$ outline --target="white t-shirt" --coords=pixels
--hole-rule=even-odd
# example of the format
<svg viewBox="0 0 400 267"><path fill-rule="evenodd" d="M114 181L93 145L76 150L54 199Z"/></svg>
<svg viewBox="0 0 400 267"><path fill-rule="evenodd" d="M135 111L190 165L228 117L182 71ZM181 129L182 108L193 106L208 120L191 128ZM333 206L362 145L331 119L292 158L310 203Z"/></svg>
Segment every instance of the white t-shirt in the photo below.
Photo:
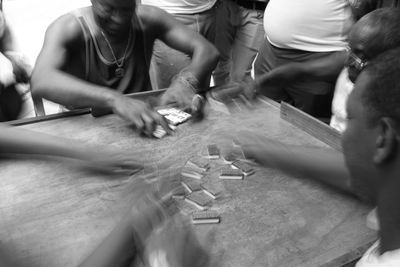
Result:
<svg viewBox="0 0 400 267"><path fill-rule="evenodd" d="M380 256L379 251L379 241L377 241L364 253L363 257L359 260L355 266L356 267L399 267L400 265L400 249L395 250L386 252Z"/></svg>
<svg viewBox="0 0 400 267"><path fill-rule="evenodd" d="M347 113L346 108L347 100L350 94L354 87L354 84L349 80L347 68L344 68L338 77L335 88L334 95L332 103L332 115L330 123L330 126L342 133L346 129L347 121Z"/></svg>
<svg viewBox="0 0 400 267"><path fill-rule="evenodd" d="M380 256L379 250L379 246L380 242L378 240L366 251L362 257L357 263L355 267L400 267L400 249L395 250L386 252ZM375 208L368 214L367 219L367 226L371 229L379 231L379 222L377 216L377 209Z"/></svg>
<svg viewBox="0 0 400 267"><path fill-rule="evenodd" d="M273 45L280 48L294 49L312 52L328 52L345 50L347 35L353 22L350 5L347 0L270 0L266 8L264 16L264 27L268 41Z"/></svg>
<svg viewBox="0 0 400 267"><path fill-rule="evenodd" d="M142 4L155 6L160 8L166 11L171 14L193 14L203 12L208 10L212 8L215 4L217 0L141 0Z"/></svg>

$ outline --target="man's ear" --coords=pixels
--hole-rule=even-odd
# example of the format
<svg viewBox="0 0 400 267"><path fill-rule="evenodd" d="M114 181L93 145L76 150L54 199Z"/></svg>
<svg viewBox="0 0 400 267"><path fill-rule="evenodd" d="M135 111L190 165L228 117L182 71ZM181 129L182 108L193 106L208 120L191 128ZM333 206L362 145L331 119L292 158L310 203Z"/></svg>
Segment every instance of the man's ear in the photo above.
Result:
<svg viewBox="0 0 400 267"><path fill-rule="evenodd" d="M375 151L373 161L376 164L382 164L390 160L397 152L397 134L393 121L389 118L385 117L380 119L379 126L378 135L376 139L375 146Z"/></svg>

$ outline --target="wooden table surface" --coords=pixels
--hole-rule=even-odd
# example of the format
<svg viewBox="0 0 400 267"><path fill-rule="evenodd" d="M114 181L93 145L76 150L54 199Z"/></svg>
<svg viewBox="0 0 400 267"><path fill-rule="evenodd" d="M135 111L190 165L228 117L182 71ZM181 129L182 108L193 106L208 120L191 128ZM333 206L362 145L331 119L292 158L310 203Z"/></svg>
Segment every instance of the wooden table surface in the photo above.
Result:
<svg viewBox="0 0 400 267"><path fill-rule="evenodd" d="M297 179L270 168L256 167L256 173L242 181L222 181L212 175L205 179L213 179L223 188L223 197L213 202L213 208L221 213L222 221L219 225L194 226L201 242L206 242L207 233L214 232L214 242L210 247L213 255L221 260L221 266L234 267L253 266L339 266L342 259L349 255L354 258L354 251L365 246L375 238L376 233L365 227L365 216L370 208L351 198L312 181ZM139 180L142 172L130 177L110 177L89 172L82 168L55 160L37 159L21 159L17 160L1 160L0 165L0 242L12 250L19 259L29 262L29 266L52 267L76 266L90 253L118 222L123 213L129 206L131 196L135 194L134 183ZM20 127L64 137L72 138L100 146L107 145L133 152L139 156L147 166L158 166L157 175L178 172L189 157L203 154L207 144L217 143L223 152L231 147L231 136L241 130L254 131L289 144L327 147L327 145L280 118L279 107L263 103L254 110L243 110L230 116L221 110L207 107L205 120L197 123L186 123L180 126L173 135L160 140L140 137L123 121L114 115L97 118L85 115L29 124ZM217 160L212 162L213 172L217 172L224 162ZM188 212L187 205L180 203L183 211Z"/></svg>

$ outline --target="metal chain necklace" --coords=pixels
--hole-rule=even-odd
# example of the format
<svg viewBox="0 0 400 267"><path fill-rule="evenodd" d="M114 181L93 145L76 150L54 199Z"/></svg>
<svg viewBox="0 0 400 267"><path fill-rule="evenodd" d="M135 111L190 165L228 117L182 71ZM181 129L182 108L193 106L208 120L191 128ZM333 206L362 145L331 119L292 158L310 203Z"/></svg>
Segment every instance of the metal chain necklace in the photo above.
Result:
<svg viewBox="0 0 400 267"><path fill-rule="evenodd" d="M132 36L132 29L129 30L129 35L127 44L122 58L120 63L116 56L110 42L109 41L103 31L104 30L100 30L103 37L106 42L107 46L108 46L117 66L117 67L115 70L115 75L117 78L121 78L125 75L125 71L123 67L126 56L129 46L131 42Z"/></svg>

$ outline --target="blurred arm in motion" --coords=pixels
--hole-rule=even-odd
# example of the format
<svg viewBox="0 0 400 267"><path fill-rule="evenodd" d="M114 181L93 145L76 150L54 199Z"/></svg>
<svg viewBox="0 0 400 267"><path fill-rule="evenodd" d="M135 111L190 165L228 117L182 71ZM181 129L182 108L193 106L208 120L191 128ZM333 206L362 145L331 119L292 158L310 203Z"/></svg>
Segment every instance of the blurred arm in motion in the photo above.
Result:
<svg viewBox="0 0 400 267"><path fill-rule="evenodd" d="M21 154L44 155L62 157L81 160L87 163L86 165L107 170L123 170L130 171L137 170L141 166L134 156L121 151L112 150L107 148L99 148L96 146L83 143L75 140L63 138L27 130L19 128L0 125L0 155L4 155L11 156L17 154Z"/></svg>
<svg viewBox="0 0 400 267"><path fill-rule="evenodd" d="M266 167L275 168L294 176L304 178L315 180L319 181L348 193L353 193L350 184L350 174L345 164L344 155L340 152L332 149L313 147L308 147L284 144L253 133L241 133L238 138L241 144L243 151L247 158L251 158Z"/></svg>

